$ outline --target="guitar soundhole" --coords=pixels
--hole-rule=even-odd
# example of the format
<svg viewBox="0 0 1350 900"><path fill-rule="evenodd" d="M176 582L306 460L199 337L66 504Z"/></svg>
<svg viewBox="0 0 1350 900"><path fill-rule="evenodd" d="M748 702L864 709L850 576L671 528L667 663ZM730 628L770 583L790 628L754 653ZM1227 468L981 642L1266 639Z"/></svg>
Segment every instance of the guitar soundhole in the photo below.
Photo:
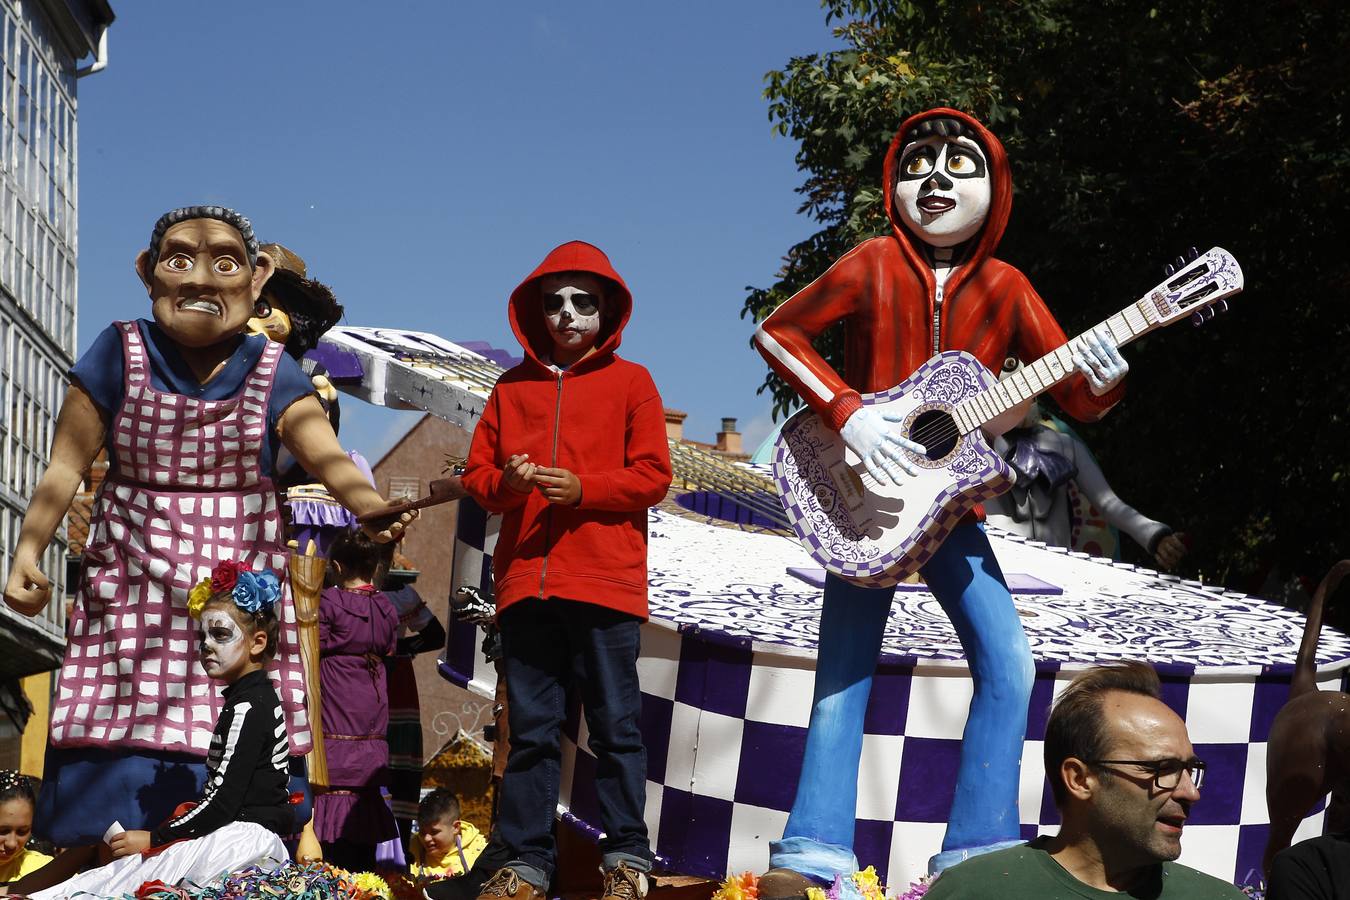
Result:
<svg viewBox="0 0 1350 900"><path fill-rule="evenodd" d="M909 439L925 446L927 451L925 455L930 460L937 461L948 455L956 446L960 438L960 431L951 415L944 411L936 409L921 412L914 420L909 429Z"/></svg>

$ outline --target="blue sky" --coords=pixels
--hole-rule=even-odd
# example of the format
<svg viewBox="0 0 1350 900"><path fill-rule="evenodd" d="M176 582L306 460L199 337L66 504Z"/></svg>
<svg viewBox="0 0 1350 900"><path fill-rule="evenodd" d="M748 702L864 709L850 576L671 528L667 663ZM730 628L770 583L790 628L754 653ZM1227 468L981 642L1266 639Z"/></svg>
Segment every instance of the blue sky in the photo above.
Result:
<svg viewBox="0 0 1350 900"><path fill-rule="evenodd" d="M770 134L762 77L792 57L837 46L819 6L810 0L656 3L261 2L224 4L184 0L120 0L110 36L110 66L79 83L80 171L80 350L111 320L148 315L148 302L131 266L157 215L175 206L207 202L233 206L252 218L260 238L284 243L307 259L311 275L330 284L346 307L349 324L405 327L516 348L504 315L508 293L552 247L568 239L586 239L605 249L634 292L635 312L620 352L650 368L668 406L687 410L686 435L710 441L724 416L736 416L750 442L769 430L768 396L754 394L766 369L747 342L754 327L738 317L747 284L770 284L785 249L815 230L797 211L795 143ZM417 417L374 408L353 399L343 404L343 443L377 459Z"/></svg>

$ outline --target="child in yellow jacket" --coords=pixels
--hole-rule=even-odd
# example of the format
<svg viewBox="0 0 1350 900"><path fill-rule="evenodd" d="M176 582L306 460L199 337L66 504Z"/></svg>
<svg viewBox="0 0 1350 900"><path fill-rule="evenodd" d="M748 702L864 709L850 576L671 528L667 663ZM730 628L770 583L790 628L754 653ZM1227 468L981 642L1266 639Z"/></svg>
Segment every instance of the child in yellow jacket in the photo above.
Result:
<svg viewBox="0 0 1350 900"><path fill-rule="evenodd" d="M413 860L411 871L414 876L433 875L445 877L463 876L486 846L486 838L473 824L460 819L461 806L456 794L439 787L424 797L418 806L418 831L410 843Z"/></svg>

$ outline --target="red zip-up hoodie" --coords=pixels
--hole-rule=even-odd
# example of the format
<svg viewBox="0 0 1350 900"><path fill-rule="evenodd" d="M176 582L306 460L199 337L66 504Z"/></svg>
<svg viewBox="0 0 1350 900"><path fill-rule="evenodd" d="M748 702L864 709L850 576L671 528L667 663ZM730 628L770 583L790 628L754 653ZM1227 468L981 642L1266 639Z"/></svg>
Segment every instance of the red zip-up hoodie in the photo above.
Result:
<svg viewBox="0 0 1350 900"><path fill-rule="evenodd" d="M825 273L783 303L760 326L754 342L771 367L836 431L861 404L859 392L880 392L900 383L937 352L951 349L968 351L995 374L1009 355L1030 363L1066 342L1066 335L1022 271L992 256L1006 228L1012 204L1012 178L1006 153L1000 141L972 116L950 108L936 108L906 119L898 129L885 159L883 185L892 234L866 240L835 262ZM894 189L903 136L921 120L939 117L958 118L975 132L986 149L991 177L991 205L983 228L945 284L940 305L936 281L920 240L907 229L894 207ZM1050 391L1063 409L1079 421L1096 421L1124 396L1123 383L1098 398L1080 373ZM827 327L844 320L844 372L836 373L810 343Z"/></svg>
<svg viewBox="0 0 1350 900"><path fill-rule="evenodd" d="M462 485L489 512L503 514L492 565L498 613L525 597L564 598L611 608L646 619L647 615L647 509L664 498L672 477L662 401L647 369L615 355L633 306L630 292L603 252L586 242L572 241L555 249L511 294L508 313L512 327L525 352L525 360L504 374L494 387L473 437ZM593 352L559 373L547 363L553 346L544 317L538 278L560 272L586 272L606 280L605 315ZM538 465L565 468L579 476L582 494L576 507L549 503L538 490L520 493L506 485L502 465L513 455L523 453Z"/></svg>

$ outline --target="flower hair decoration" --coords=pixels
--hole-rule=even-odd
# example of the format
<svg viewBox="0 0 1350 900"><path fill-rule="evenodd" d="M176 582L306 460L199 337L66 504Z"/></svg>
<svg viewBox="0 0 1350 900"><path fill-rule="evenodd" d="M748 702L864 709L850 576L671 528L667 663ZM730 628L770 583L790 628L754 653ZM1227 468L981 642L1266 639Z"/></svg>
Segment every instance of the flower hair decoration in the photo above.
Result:
<svg viewBox="0 0 1350 900"><path fill-rule="evenodd" d="M224 560L217 564L209 576L203 579L190 590L188 598L188 612L195 619L199 619L206 603L214 596L228 594L239 609L253 615L274 614L275 605L281 596L281 585L278 576L270 570L254 571L240 561Z"/></svg>
<svg viewBox="0 0 1350 900"><path fill-rule="evenodd" d="M31 790L31 783L28 776L16 770L0 769L0 791L9 790L17 788Z"/></svg>

